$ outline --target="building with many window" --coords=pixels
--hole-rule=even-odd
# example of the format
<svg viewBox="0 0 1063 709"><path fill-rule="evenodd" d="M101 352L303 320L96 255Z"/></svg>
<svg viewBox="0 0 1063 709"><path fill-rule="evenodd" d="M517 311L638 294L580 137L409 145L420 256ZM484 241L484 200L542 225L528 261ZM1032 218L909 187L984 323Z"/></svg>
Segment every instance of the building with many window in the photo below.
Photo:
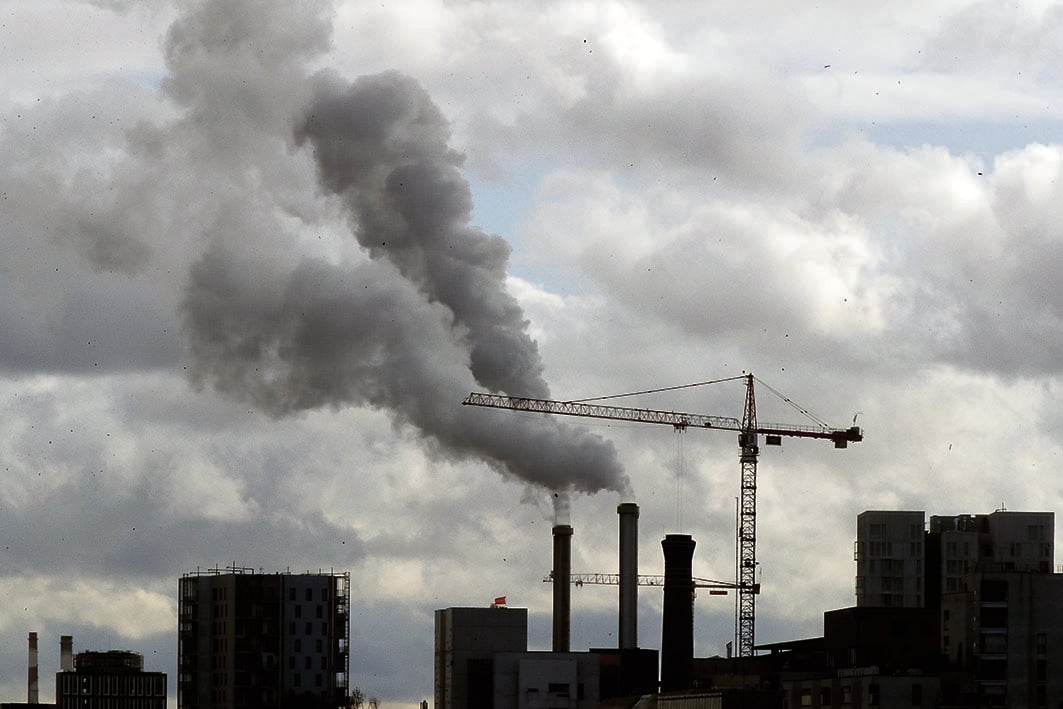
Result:
<svg viewBox="0 0 1063 709"><path fill-rule="evenodd" d="M147 672L143 670L143 656L135 652L113 650L104 652L79 652L73 659L73 670L60 671L56 675L56 706L60 709L165 709L167 705L167 678L164 672Z"/></svg>
<svg viewBox="0 0 1063 709"><path fill-rule="evenodd" d="M854 557L857 563L856 592L857 606L918 608L924 606L925 526L925 513L921 511L865 511L857 517L857 540L855 544Z"/></svg>
<svg viewBox="0 0 1063 709"><path fill-rule="evenodd" d="M856 586L857 605L877 607L938 607L942 594L963 591L966 578L975 571L1010 571L1048 573L1053 571L1054 545L1054 514L1049 512L1020 512L999 510L989 514L942 516L931 516L927 531L924 511L866 511L858 515L854 558L857 563Z"/></svg>
<svg viewBox="0 0 1063 709"><path fill-rule="evenodd" d="M184 709L259 709L304 707L322 709L346 706L348 693L349 613L349 575L344 573L266 574L249 569L231 567L187 574L179 581L178 676L178 706Z"/></svg>

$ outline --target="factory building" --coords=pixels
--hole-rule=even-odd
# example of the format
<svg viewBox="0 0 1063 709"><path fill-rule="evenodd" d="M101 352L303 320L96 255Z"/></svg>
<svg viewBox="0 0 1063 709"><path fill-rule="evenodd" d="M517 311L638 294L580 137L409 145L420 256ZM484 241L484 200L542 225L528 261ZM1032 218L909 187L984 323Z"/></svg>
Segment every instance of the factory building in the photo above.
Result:
<svg viewBox="0 0 1063 709"><path fill-rule="evenodd" d="M500 602L484 608L448 608L435 611L435 709L555 709L592 709L605 700L656 693L658 686L658 652L637 647L637 532L638 506L631 502L618 505L620 577L618 603L618 647L577 652L570 651L571 577L571 543L574 528L565 523L552 527L553 553L552 652L527 651L527 609L506 607ZM667 640L674 653L670 663L678 669L679 685L689 683L689 666L693 632L692 609L693 590L690 561L694 544L688 535L665 539L666 552L674 547L666 591L674 596L668 615L672 620L672 631Z"/></svg>
<svg viewBox="0 0 1063 709"><path fill-rule="evenodd" d="M519 653L499 653L495 655L493 679L494 691L492 706L496 709L550 709L557 707L576 709L592 709L599 706L600 662L598 655L590 653L523 652Z"/></svg>
<svg viewBox="0 0 1063 709"><path fill-rule="evenodd" d="M448 608L435 610L435 709L462 709L493 706L494 694L495 656L500 653L523 653L527 651L527 609L495 605L485 608Z"/></svg>
<svg viewBox="0 0 1063 709"><path fill-rule="evenodd" d="M165 709L167 704L167 679L165 673L144 671L142 654L117 649L103 652L80 652L74 657L73 670L62 670L56 674L56 708L61 709Z"/></svg>
<svg viewBox="0 0 1063 709"><path fill-rule="evenodd" d="M336 572L263 574L247 568L233 567L188 573L179 580L178 677L178 706L182 709L204 709L222 707L229 709L265 709L296 706L324 709L345 706L348 692L349 614L349 574Z"/></svg>

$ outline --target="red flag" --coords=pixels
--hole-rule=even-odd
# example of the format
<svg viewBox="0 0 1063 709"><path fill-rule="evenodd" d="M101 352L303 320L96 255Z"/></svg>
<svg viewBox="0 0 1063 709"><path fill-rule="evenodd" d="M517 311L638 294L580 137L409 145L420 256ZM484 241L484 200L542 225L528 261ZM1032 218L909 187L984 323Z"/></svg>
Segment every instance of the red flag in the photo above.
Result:
<svg viewBox="0 0 1063 709"><path fill-rule="evenodd" d="M506 599L505 595L500 597L496 597L494 600L494 605L505 605L506 603Z"/></svg>

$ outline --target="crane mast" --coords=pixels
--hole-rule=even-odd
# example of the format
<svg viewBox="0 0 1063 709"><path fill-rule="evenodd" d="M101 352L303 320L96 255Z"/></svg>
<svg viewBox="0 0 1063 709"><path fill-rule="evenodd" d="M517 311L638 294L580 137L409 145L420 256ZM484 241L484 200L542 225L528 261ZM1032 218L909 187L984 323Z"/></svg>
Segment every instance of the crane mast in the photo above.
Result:
<svg viewBox="0 0 1063 709"><path fill-rule="evenodd" d="M669 425L680 431L691 427L735 431L739 432L741 475L737 530L736 610L735 636L739 658L753 656L755 633L755 597L759 590L756 575L757 460L759 455L759 436L764 435L766 445L781 445L782 436L833 440L835 448L846 448L848 443L861 441L863 437L860 427L835 428L824 425L792 425L759 423L757 417L753 374L747 374L719 381L745 380L746 388L742 420L732 417L596 404L585 401L559 401L472 392L463 400L462 404L510 410Z"/></svg>
<svg viewBox="0 0 1063 709"><path fill-rule="evenodd" d="M742 429L739 435L741 474L741 482L737 544L738 548L736 630L738 657L753 656L755 626L756 522L757 463L759 451L753 378L750 374L747 379L745 403L742 422Z"/></svg>

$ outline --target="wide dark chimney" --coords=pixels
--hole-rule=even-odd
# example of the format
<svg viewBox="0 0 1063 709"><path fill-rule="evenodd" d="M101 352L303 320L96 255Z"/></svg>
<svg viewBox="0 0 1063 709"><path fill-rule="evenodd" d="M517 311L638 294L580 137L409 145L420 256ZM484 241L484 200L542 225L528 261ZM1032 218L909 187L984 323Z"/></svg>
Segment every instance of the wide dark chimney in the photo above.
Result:
<svg viewBox="0 0 1063 709"><path fill-rule="evenodd" d="M619 516L619 597L618 648L623 649L633 649L638 647L637 628L637 606L638 600L637 591L638 569L638 528L639 506L634 503L623 503L618 505L617 512Z"/></svg>
<svg viewBox="0 0 1063 709"><path fill-rule="evenodd" d="M569 652L570 636L570 602L571 580L571 540L573 533L573 528L565 523L553 526L553 652Z"/></svg>
<svg viewBox="0 0 1063 709"><path fill-rule="evenodd" d="M662 625L661 665L661 692L685 690L692 688L693 642L693 599L692 560L695 543L690 535L671 534L661 541L665 560L664 603Z"/></svg>

